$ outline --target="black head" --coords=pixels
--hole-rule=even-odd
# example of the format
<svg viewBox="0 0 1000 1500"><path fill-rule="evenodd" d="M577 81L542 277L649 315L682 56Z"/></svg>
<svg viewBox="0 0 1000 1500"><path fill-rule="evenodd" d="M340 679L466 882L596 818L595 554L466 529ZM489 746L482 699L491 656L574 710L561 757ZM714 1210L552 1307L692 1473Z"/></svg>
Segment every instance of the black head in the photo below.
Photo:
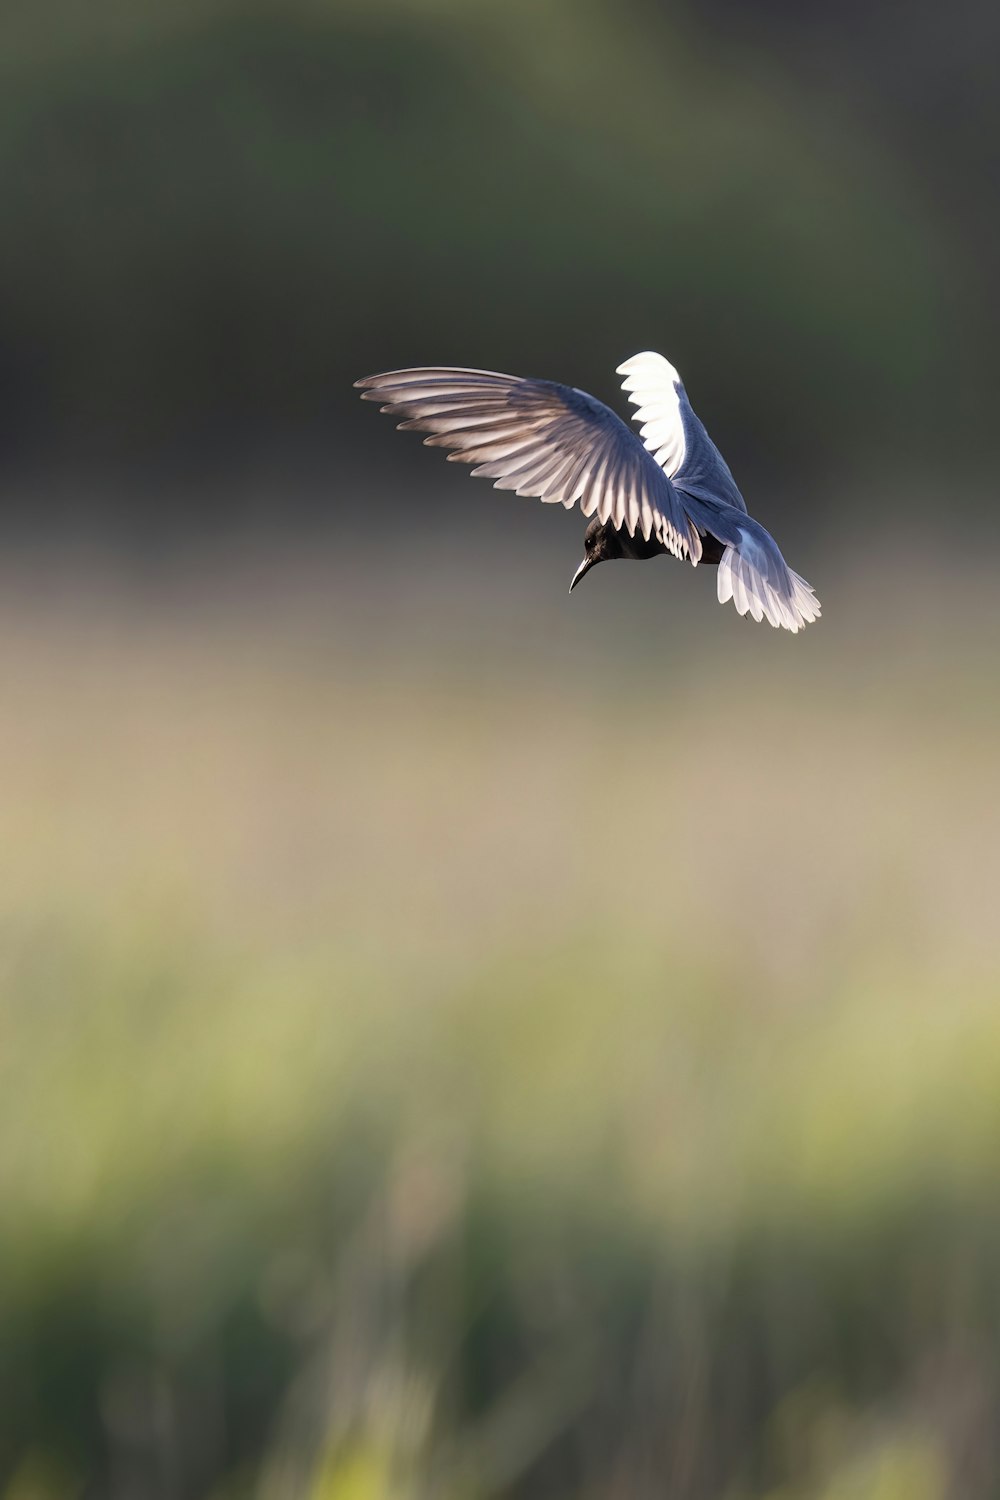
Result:
<svg viewBox="0 0 1000 1500"><path fill-rule="evenodd" d="M573 576L570 586L570 593L591 568L601 562L626 556L619 533L612 527L593 517L586 530L584 540L584 558Z"/></svg>

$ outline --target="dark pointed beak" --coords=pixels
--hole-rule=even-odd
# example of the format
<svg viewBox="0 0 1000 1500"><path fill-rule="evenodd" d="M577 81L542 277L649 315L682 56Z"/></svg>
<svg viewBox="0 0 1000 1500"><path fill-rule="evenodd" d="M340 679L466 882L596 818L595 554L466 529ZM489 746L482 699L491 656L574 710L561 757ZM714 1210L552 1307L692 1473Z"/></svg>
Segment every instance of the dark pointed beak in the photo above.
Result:
<svg viewBox="0 0 1000 1500"><path fill-rule="evenodd" d="M573 576L570 586L570 594L585 575L596 563L598 559L592 556L585 556Z"/></svg>

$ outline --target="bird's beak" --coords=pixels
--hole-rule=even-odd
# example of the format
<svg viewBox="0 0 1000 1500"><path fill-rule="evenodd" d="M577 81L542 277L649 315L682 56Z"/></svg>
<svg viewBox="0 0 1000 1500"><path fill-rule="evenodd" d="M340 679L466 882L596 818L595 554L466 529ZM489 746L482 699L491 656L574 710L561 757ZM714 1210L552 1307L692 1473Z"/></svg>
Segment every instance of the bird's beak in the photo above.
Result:
<svg viewBox="0 0 1000 1500"><path fill-rule="evenodd" d="M571 593L583 577L598 560L597 558L590 556L585 556L573 576L570 586L569 592Z"/></svg>

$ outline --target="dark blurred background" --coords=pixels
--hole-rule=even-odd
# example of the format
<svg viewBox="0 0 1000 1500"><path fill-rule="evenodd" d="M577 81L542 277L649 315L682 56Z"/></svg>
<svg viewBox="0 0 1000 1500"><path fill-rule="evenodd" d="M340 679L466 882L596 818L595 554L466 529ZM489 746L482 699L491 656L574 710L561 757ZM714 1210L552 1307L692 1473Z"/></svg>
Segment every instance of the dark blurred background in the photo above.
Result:
<svg viewBox="0 0 1000 1500"><path fill-rule="evenodd" d="M5 207L2 243L2 454L6 474L53 476L43 508L59 526L82 505L109 532L230 522L256 506L281 526L291 508L328 517L344 500L345 473L412 469L414 459L356 411L349 385L362 372L414 362L463 363L554 376L612 396L615 364L640 347L666 348L742 469L834 505L859 512L862 496L839 482L882 469L969 517L994 454L998 115L996 17L977 0L962 0L946 14L929 4L829 7L770 4L432 3L95 3L50 3L5 7L0 158ZM123 494L134 476L168 486L170 517ZM227 489L208 505L194 481L208 478ZM261 497L265 464L285 496Z"/></svg>
<svg viewBox="0 0 1000 1500"><path fill-rule="evenodd" d="M1000 12L985 4L655 4L650 0L6 0L0 32L0 1498L33 1500L991 1500L1000 1493L1000 984L996 521ZM614 367L647 347L673 360L756 514L823 599L824 618L795 639L718 608L710 576L669 562L602 570L568 599L583 520L476 484L357 400L357 376L410 363L457 363L565 379L625 410Z"/></svg>

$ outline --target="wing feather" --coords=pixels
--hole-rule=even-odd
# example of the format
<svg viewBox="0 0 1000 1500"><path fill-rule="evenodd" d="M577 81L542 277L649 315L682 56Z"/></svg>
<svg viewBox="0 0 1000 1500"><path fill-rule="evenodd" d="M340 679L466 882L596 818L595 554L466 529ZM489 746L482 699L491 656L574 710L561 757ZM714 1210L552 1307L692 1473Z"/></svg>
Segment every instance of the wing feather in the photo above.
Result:
<svg viewBox="0 0 1000 1500"><path fill-rule="evenodd" d="M448 449L448 460L474 465L472 473L493 479L495 489L509 489L568 507L576 503L586 516L595 515L633 536L656 537L673 555L699 560L701 539L666 471L656 464L637 437L615 413L587 393L558 383L454 367L427 367L386 372L357 382L366 400L380 402L381 410L399 418L402 429L426 432L425 444Z"/></svg>
<svg viewBox="0 0 1000 1500"><path fill-rule="evenodd" d="M677 488L698 498L715 500L746 511L746 505L728 466L693 409L677 369L661 355L647 351L634 356L618 367L618 373L626 376L623 386L631 403L638 407L632 419L639 424L643 443Z"/></svg>

